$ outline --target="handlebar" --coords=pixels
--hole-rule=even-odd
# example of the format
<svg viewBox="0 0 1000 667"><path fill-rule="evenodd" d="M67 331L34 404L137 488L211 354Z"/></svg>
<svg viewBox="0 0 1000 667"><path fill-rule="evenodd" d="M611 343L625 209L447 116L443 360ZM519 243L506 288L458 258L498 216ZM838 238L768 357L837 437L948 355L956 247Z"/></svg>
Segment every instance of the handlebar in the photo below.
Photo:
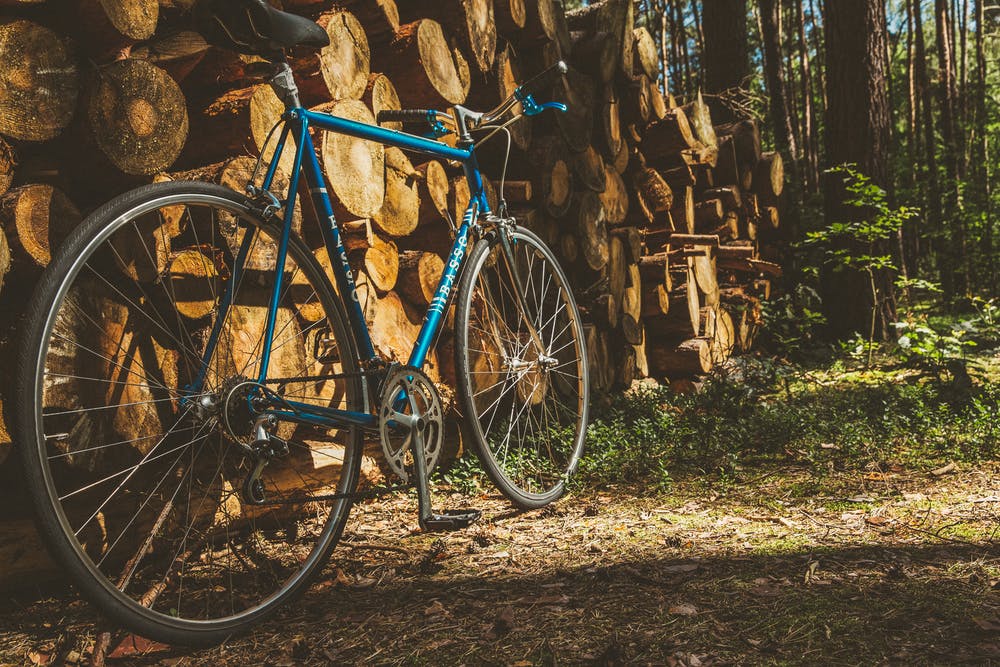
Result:
<svg viewBox="0 0 1000 667"><path fill-rule="evenodd" d="M430 136L437 138L449 133L452 129L464 134L469 129L493 124L520 102L525 115L534 115L552 107L565 112L566 105L552 101L539 105L533 98L534 93L545 91L569 71L565 62L561 60L514 89L513 94L488 113L476 113L459 106L455 107L456 116L432 109L382 110L377 115L376 121L380 124L387 122L400 122L410 124L419 124L426 123L430 128Z"/></svg>

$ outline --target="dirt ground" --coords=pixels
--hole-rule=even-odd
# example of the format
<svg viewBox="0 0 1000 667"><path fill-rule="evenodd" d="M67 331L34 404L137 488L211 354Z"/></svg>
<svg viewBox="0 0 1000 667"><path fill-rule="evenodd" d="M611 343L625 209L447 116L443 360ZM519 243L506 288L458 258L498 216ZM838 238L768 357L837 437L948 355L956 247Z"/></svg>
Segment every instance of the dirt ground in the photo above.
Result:
<svg viewBox="0 0 1000 667"><path fill-rule="evenodd" d="M517 514L497 495L438 497L441 505L472 505L484 510L483 520L463 532L429 535L415 531L415 503L406 496L359 505L333 561L304 597L252 633L208 650L192 651L152 644L115 632L109 665L298 665L349 664L506 665L641 664L698 666L734 664L832 665L1000 664L1000 464L988 464L936 474L890 466L885 471L822 474L786 467L755 470L740 481L680 479L670 493L650 495L629 487L578 491L545 510ZM87 605L64 590L26 591L0 599L0 664L88 664L100 622Z"/></svg>

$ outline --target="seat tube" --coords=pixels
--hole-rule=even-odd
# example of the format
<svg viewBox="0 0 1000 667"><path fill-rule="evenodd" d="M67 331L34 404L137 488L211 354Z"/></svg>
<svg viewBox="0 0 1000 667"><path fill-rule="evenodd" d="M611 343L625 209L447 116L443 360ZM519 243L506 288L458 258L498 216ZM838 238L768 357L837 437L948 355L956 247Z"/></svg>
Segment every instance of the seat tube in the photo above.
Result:
<svg viewBox="0 0 1000 667"><path fill-rule="evenodd" d="M304 149L307 143L308 133L308 121L297 114L293 121L297 126L298 134L296 152L287 196L284 206L284 214L283 225L275 264L274 279L262 347L258 382L262 383L266 380L277 315L284 279L284 269L286 261L294 213L294 209Z"/></svg>

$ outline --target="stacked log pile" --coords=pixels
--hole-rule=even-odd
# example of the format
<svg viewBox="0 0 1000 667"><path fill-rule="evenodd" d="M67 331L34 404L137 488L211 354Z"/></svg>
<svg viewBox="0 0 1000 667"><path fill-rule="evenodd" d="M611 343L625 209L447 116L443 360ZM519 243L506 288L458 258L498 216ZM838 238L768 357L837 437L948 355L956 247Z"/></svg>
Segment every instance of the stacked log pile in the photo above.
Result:
<svg viewBox="0 0 1000 667"><path fill-rule="evenodd" d="M682 382L751 347L761 320L759 307L780 267L761 258L762 248L777 227L783 173L780 155L761 152L760 134L753 119L714 125L708 105L699 97L682 105L658 88L657 46L646 28L636 27L630 0L604 0L566 13L558 0L283 0L284 9L312 17L330 34L331 47L291 54L304 105L369 123L381 109L464 105L485 110L509 95L520 82L562 58L570 64L569 74L552 92L570 111L522 119L511 127L512 147L504 190L487 183L491 204L502 197L519 219L553 246L568 272L584 314L594 390L611 392L647 375ZM6 1L0 33L0 300L5 315L3 340L9 339L28 291L55 247L88 211L129 188L156 180L203 179L241 188L282 109L253 60L211 47L191 27L192 0L78 0L65 4ZM327 133L315 140L377 347L387 358L406 360L451 243L449 220L461 220L469 188L457 167L347 137ZM447 328L428 368L433 379L454 384ZM496 139L479 151L485 173L499 179L506 146ZM323 245L307 197L302 200L301 234L317 251ZM0 421L0 476L11 473L9 439ZM0 546L0 581L19 572ZM293 156L287 150L280 166L288 174Z"/></svg>

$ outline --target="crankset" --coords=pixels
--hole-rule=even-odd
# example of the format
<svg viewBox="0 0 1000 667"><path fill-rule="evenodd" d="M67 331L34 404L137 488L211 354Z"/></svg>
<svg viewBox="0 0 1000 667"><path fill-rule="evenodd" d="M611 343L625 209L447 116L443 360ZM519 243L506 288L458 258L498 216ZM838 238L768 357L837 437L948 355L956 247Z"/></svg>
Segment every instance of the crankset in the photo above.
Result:
<svg viewBox="0 0 1000 667"><path fill-rule="evenodd" d="M403 365L388 376L384 385L378 416L380 439L385 458L390 468L406 483L412 478L418 490L419 522L422 529L430 531L459 529L467 526L479 518L481 512L474 510L447 510L439 514L432 511L428 477L436 465L442 449L444 429L444 413L440 396L433 382L421 370Z"/></svg>

